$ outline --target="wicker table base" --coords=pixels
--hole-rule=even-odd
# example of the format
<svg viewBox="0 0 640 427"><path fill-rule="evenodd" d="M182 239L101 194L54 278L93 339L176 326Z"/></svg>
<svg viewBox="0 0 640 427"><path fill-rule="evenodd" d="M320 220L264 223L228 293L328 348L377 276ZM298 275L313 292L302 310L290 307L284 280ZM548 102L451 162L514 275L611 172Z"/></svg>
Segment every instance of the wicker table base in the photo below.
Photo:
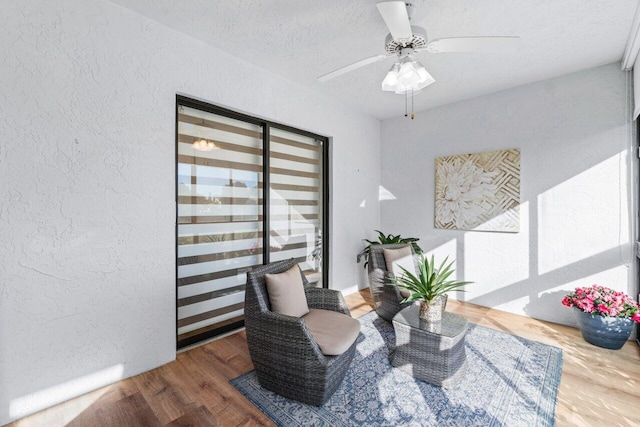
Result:
<svg viewBox="0 0 640 427"><path fill-rule="evenodd" d="M393 324L396 336L396 349L391 356L392 365L417 378L445 388L450 388L455 386L465 374L467 365L465 349L465 339L468 323L466 319L453 313L443 312L442 321L437 323L427 323L419 318L419 305L415 304L398 312L393 319Z"/></svg>

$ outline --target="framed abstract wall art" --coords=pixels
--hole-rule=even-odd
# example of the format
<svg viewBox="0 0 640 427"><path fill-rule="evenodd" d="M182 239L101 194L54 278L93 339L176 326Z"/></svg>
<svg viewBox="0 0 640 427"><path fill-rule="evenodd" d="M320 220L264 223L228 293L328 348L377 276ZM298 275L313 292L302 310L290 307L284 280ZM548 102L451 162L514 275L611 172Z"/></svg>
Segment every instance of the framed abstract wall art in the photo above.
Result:
<svg viewBox="0 0 640 427"><path fill-rule="evenodd" d="M520 182L520 149L510 149L480 153L448 156L437 158L435 162L435 227L442 229L507 232L519 232Z"/></svg>

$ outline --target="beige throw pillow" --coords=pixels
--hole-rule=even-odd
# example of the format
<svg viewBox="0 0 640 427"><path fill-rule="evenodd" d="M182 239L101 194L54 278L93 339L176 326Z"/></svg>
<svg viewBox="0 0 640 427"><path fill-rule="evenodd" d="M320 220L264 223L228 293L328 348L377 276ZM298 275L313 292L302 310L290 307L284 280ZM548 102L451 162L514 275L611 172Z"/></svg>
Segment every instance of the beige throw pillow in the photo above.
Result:
<svg viewBox="0 0 640 427"><path fill-rule="evenodd" d="M385 260L387 271L392 273L397 277L403 276L404 272L400 267L403 267L413 274L415 274L415 265L413 259L413 253L410 247L407 246L399 249L383 249L383 253Z"/></svg>
<svg viewBox="0 0 640 427"><path fill-rule="evenodd" d="M305 316L309 311L304 288L299 267L296 265L285 272L278 274L265 274L266 284L268 294L272 312L297 317Z"/></svg>

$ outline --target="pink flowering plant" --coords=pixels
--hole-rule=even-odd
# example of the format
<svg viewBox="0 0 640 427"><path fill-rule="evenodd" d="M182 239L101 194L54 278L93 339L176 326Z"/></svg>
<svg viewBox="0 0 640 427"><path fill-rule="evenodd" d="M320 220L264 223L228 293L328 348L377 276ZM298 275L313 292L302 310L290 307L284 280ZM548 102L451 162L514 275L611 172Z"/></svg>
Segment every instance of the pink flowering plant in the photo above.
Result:
<svg viewBox="0 0 640 427"><path fill-rule="evenodd" d="M562 304L568 307L575 307L593 316L597 315L606 317L629 318L634 321L640 323L640 307L633 299L624 293L619 291L615 291L609 288L598 285L593 285L589 287L577 288L572 292L563 298Z"/></svg>

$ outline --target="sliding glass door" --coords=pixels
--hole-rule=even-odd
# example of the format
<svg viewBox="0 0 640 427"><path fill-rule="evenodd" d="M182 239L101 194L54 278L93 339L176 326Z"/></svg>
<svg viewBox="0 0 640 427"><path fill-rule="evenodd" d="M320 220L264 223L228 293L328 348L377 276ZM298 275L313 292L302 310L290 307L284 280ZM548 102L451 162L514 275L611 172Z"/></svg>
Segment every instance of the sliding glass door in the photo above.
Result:
<svg viewBox="0 0 640 427"><path fill-rule="evenodd" d="M326 237L326 138L263 121L179 96L177 100L177 180L177 339L179 348L243 326L244 292L247 272L256 265L289 258L296 259L310 282L316 286L327 286L323 274L327 267L323 241Z"/></svg>
<svg viewBox="0 0 640 427"><path fill-rule="evenodd" d="M323 187L322 170L322 162L323 140L283 130L272 128L270 132L269 152L270 156L269 180L270 222L269 221L271 261L276 261L292 258L296 259L310 283L322 285L322 191Z"/></svg>

